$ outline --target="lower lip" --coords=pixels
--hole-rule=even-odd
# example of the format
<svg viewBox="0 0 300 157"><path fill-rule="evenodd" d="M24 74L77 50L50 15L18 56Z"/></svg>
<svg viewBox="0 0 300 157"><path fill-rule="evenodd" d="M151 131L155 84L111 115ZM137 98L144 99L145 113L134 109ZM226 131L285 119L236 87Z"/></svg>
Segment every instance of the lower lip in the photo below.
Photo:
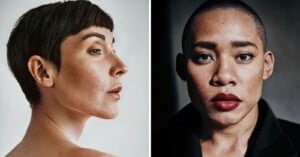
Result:
<svg viewBox="0 0 300 157"><path fill-rule="evenodd" d="M108 93L108 94L117 100L120 100L120 94L118 93L110 92L112 93Z"/></svg>
<svg viewBox="0 0 300 157"><path fill-rule="evenodd" d="M238 107L240 103L239 101L229 100L221 100L219 101L215 101L214 104L215 109L216 109L220 111L231 111Z"/></svg>

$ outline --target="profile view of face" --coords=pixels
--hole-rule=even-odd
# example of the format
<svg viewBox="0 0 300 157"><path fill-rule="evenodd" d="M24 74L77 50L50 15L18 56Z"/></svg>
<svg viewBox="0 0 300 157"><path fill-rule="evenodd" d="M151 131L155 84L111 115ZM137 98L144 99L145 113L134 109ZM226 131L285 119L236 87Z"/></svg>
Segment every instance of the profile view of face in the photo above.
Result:
<svg viewBox="0 0 300 157"><path fill-rule="evenodd" d="M112 118L116 116L118 112L117 103L120 98L120 93L122 89L122 85L120 79L123 74L127 72L127 67L116 54L113 46L114 40L112 33L108 28L93 26L88 28L87 28L74 35L69 36L61 43L61 66L55 77L54 94L59 105L63 105L67 109L78 112L84 115L90 115L102 118Z"/></svg>
<svg viewBox="0 0 300 157"><path fill-rule="evenodd" d="M185 52L186 76L190 96L193 103L203 113L215 124L222 127L236 124L248 117L252 117L256 115L258 101L261 95L263 80L268 78L272 74L273 60L273 56L272 52L264 52L262 40L259 36L256 25L252 18L241 10L226 8L228 9L215 9L202 13L196 17L192 26L192 43L188 46L190 51Z"/></svg>

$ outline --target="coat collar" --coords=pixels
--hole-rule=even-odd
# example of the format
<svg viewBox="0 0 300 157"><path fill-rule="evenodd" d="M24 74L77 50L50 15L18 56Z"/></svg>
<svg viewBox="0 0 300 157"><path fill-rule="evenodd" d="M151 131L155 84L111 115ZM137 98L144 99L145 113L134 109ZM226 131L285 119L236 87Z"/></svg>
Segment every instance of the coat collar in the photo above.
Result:
<svg viewBox="0 0 300 157"><path fill-rule="evenodd" d="M258 121L254 130L249 140L249 146L245 157L256 156L254 157L263 156L281 156L277 153L284 153L283 157L284 156L297 156L295 151L288 137L281 127L278 121L268 105L267 102L262 99L258 102L259 108L259 116ZM172 135L174 140L172 146L173 144L173 155L180 150L182 152L178 154L185 154L188 152L193 151L193 153L198 155L189 155L190 156L202 156L201 149L199 142L201 135L201 130L202 124L200 112L191 104L189 104L175 116L174 121L174 126ZM178 137L184 137L184 143L182 139L177 141Z"/></svg>
<svg viewBox="0 0 300 157"><path fill-rule="evenodd" d="M249 144L248 149L246 156L261 156L268 155L272 154L273 156L277 156L282 153L284 153L284 156L292 156L297 154L288 136L281 127L279 122L270 108L266 101L262 99L260 99L258 104L259 106L259 116L258 121L254 130L249 140Z"/></svg>

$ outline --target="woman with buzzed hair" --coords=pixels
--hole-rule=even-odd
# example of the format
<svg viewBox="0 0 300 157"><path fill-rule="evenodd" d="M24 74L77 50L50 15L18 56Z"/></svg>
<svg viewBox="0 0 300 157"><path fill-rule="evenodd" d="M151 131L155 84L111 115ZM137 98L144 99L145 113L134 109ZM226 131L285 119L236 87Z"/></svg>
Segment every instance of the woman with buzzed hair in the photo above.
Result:
<svg viewBox="0 0 300 157"><path fill-rule="evenodd" d="M239 0L207 0L192 14L185 26L182 39L182 47L183 53L177 54L177 73L183 81L186 81L191 102L174 116L154 137L152 150L153 156L176 157L278 157L298 157L300 150L300 125L283 120L277 119L271 110L267 102L261 98L263 81L268 79L272 75L274 64L274 56L272 52L266 50L266 32L263 23L253 9L243 2Z"/></svg>

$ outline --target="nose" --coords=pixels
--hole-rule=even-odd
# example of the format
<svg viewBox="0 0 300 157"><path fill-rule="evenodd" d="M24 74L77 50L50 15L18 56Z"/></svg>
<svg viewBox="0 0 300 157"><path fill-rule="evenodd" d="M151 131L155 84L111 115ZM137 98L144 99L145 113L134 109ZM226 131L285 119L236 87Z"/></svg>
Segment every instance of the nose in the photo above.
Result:
<svg viewBox="0 0 300 157"><path fill-rule="evenodd" d="M128 68L118 56L114 53L112 53L113 57L113 63L114 63L110 71L110 74L113 76L119 77L126 73L127 73L128 69Z"/></svg>
<svg viewBox="0 0 300 157"><path fill-rule="evenodd" d="M229 59L224 58L220 58L217 63L213 76L210 82L211 85L216 86L228 86L228 85L232 86L236 85L237 82L236 77L236 73L235 66L231 63Z"/></svg>

